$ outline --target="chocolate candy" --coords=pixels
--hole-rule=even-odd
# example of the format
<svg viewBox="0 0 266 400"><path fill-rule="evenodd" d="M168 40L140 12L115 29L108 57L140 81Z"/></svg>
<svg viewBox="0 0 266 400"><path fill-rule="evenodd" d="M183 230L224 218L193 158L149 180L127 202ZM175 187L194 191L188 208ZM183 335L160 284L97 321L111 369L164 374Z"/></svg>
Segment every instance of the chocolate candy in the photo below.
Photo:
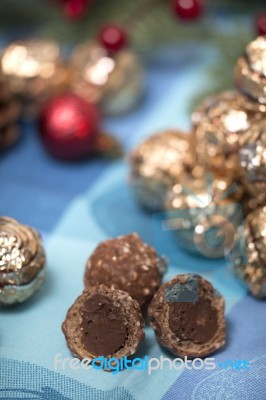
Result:
<svg viewBox="0 0 266 400"><path fill-rule="evenodd" d="M164 207L166 191L181 181L186 173L190 168L194 161L193 144L193 139L192 135L182 132L174 130L168 130L156 134L148 138L133 151L130 157L131 174L130 175L130 182L137 198L141 205L151 211L162 211Z"/></svg>
<svg viewBox="0 0 266 400"><path fill-rule="evenodd" d="M249 101L240 94L232 91L233 92L224 92L216 96L210 98L203 102L192 115L192 121L197 142L197 154L198 162L209 170L221 174L221 170L224 174L236 179L241 176L239 152L243 146L249 143L250 136L250 132L255 135L259 133L262 121L266 119L265 109L258 106L251 101Z"/></svg>
<svg viewBox="0 0 266 400"><path fill-rule="evenodd" d="M0 217L0 304L12 304L22 302L32 296L42 285L45 279L45 255L40 236L33 228L20 224L16 221L10 218L4 217Z"/></svg>
<svg viewBox="0 0 266 400"><path fill-rule="evenodd" d="M77 46L74 50L70 60L70 64L73 71L72 90L87 101L100 104L101 108L105 114L118 114L130 110L138 101L143 91L142 78L142 69L138 57L131 49L125 48L119 51L111 53L97 42L90 41Z"/></svg>
<svg viewBox="0 0 266 400"><path fill-rule="evenodd" d="M249 43L246 49L245 55L239 58L236 64L235 71L235 80L237 88L244 94L262 104L266 104L266 36L260 36L255 40Z"/></svg>
<svg viewBox="0 0 266 400"><path fill-rule="evenodd" d="M84 291L82 295L77 299L68 312L62 327L69 348L74 355L81 359L92 359L103 356L109 359L113 357L119 359L125 356L129 356L135 353L144 336L143 328L144 324L137 301L133 300L126 292L119 290L113 289L103 285L100 285Z"/></svg>
<svg viewBox="0 0 266 400"><path fill-rule="evenodd" d="M212 286L208 281L197 275L187 274L182 275L178 275L170 281L162 285L154 297L148 309L151 325L155 331L157 339L161 344L174 354L181 357L203 357L215 351L223 346L225 342L226 330L224 315L224 299Z"/></svg>
<svg viewBox="0 0 266 400"><path fill-rule="evenodd" d="M86 288L102 284L115 289L120 289L129 293L131 297L138 301L141 307L147 305L160 285L162 276L166 268L166 263L164 259L159 257L154 249L142 241L136 232L128 235L122 236L108 240L99 244L88 260L86 265L85 276L85 284Z"/></svg>
<svg viewBox="0 0 266 400"><path fill-rule="evenodd" d="M165 221L167 221L167 229L172 230L178 241L179 245L183 246L186 250L212 258L224 257L231 249L234 244L235 229L242 220L241 209L237 203L242 197L243 193L243 189L240 185L235 185L231 179L217 174L216 175L205 173L202 169L201 174L196 177L189 173L182 183L176 185L166 194L165 213ZM210 235L210 233L214 228L218 229L224 233L223 240L219 243L221 236L214 233ZM210 240L208 241L208 233L209 232Z"/></svg>
<svg viewBox="0 0 266 400"><path fill-rule="evenodd" d="M261 207L249 213L245 221L244 233L242 244L242 248L241 246L232 253L232 260L235 273L239 278L248 288L252 295L258 298L266 298L266 207Z"/></svg>

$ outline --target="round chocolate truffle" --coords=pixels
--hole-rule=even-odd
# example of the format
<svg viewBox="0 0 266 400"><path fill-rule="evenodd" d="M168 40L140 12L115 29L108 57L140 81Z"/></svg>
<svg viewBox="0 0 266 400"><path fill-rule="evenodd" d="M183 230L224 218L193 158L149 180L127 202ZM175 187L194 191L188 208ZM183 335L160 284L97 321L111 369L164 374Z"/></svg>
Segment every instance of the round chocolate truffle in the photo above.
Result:
<svg viewBox="0 0 266 400"><path fill-rule="evenodd" d="M85 288L102 284L115 289L120 289L129 293L131 297L138 301L141 307L147 305L160 285L163 272L165 272L166 266L165 259L158 256L154 248L143 242L139 236L135 233L111 239L99 244L87 261L85 273Z"/></svg>
<svg viewBox="0 0 266 400"><path fill-rule="evenodd" d="M208 281L197 275L185 274L178 275L170 281L161 286L161 287L155 295L149 307L148 311L152 328L154 329L158 340L161 344L174 354L181 357L203 357L211 353L220 348L224 345L226 332L224 314L224 299L212 286Z"/></svg>
<svg viewBox="0 0 266 400"><path fill-rule="evenodd" d="M255 134L260 131L260 125L266 115L264 109L255 108L252 102L245 99L240 93L233 92L224 92L216 96L208 98L198 107L192 115L192 121L197 142L197 158L199 163L209 170L219 174L222 173L231 177L237 179L241 176L239 153L242 147L248 143L250 130Z"/></svg>
<svg viewBox="0 0 266 400"><path fill-rule="evenodd" d="M64 322L62 328L64 334L69 348L74 355L81 359L93 359L102 356L109 359L113 357L119 359L134 354L144 337L144 323L138 303L133 299L126 292L109 288L103 285L99 285L83 292L68 311Z"/></svg>
<svg viewBox="0 0 266 400"><path fill-rule="evenodd" d="M235 69L235 77L236 87L244 94L255 100L259 103L266 104L266 36L260 36L253 41L248 44L246 48L245 55L239 58L236 64Z"/></svg>
<svg viewBox="0 0 266 400"><path fill-rule="evenodd" d="M0 217L0 304L12 304L22 302L32 296L42 285L45 279L45 255L39 234L32 228L28 226L20 224L15 220L7 217Z"/></svg>
<svg viewBox="0 0 266 400"><path fill-rule="evenodd" d="M155 134L148 138L143 142L131 153L130 160L131 171L130 176L130 182L139 203L147 209L151 211L161 211L164 209L165 195L166 191L180 181L194 162L193 139L192 135L187 133L181 132L177 130L168 130Z"/></svg>
<svg viewBox="0 0 266 400"><path fill-rule="evenodd" d="M245 221L244 232L242 232L243 241L241 242L243 246L239 246L232 254L232 259L234 270L239 279L245 284L253 296L260 298L266 298L266 207L261 207L249 213Z"/></svg>

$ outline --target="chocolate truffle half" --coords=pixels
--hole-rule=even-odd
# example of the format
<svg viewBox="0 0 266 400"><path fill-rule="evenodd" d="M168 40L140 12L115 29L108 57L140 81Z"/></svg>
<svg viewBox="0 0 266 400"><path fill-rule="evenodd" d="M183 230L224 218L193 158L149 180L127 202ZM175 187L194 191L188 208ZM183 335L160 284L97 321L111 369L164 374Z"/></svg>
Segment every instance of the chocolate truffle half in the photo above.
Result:
<svg viewBox="0 0 266 400"><path fill-rule="evenodd" d="M158 341L165 347L174 354L181 357L187 357L192 358L205 356L224 346L226 332L225 328L224 309L224 300L219 293L217 293L209 282L200 276L189 274L178 275L170 281L161 286L161 287L155 295L148 309L151 325L155 331Z"/></svg>
<svg viewBox="0 0 266 400"><path fill-rule="evenodd" d="M13 219L5 217L0 217L0 304L13 304L22 302L30 297L41 287L45 280L46 269L45 266L45 254L39 234L33 228L19 223Z"/></svg>
<svg viewBox="0 0 266 400"><path fill-rule="evenodd" d="M88 260L86 265L85 276L85 288L102 284L112 288L124 290L129 293L131 297L138 301L139 305L142 307L148 304L161 283L162 274L166 268L166 263L164 259L159 257L154 248L143 242L135 232L127 235L108 240L99 244Z"/></svg>
<svg viewBox="0 0 266 400"><path fill-rule="evenodd" d="M74 355L81 359L94 359L103 356L109 359L113 357L119 359L125 356L129 356L135 353L144 336L143 328L144 324L138 303L129 296L126 292L109 288L103 285L98 286L85 291L77 299L68 312L62 327L69 348Z"/></svg>

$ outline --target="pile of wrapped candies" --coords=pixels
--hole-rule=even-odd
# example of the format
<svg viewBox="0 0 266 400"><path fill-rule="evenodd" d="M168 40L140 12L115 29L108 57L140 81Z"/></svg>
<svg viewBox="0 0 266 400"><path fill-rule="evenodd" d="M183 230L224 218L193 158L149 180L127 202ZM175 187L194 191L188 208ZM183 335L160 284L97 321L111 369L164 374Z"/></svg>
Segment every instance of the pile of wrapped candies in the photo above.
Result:
<svg viewBox="0 0 266 400"><path fill-rule="evenodd" d="M56 158L70 160L81 159L98 150L103 152L106 146L115 145L109 138L101 132L99 112L110 115L123 113L135 106L142 94L142 68L138 58L128 44L127 34L120 26L114 25L103 26L95 39L76 46L68 58L64 59L59 45L55 42L45 39L39 39L33 38L10 43L3 51L0 57L0 85L4 84L8 89L1 90L0 107L8 101L10 106L12 98L20 107L20 113L13 107L10 111L4 129L0 128L0 151L15 143L18 132L11 129L11 123L15 122L18 116L28 119L37 118L39 122L41 138L46 149ZM9 97L6 98L5 90L9 90ZM79 131L79 127L83 127L83 132Z"/></svg>
<svg viewBox="0 0 266 400"><path fill-rule="evenodd" d="M235 68L235 82L236 90L221 93L204 101L192 114L192 130L190 134L178 131L166 131L158 133L148 138L135 149L130 156L131 171L130 181L138 200L142 206L152 212L163 212L170 217L166 220L177 238L178 243L188 250L213 258L230 255L236 274L247 286L253 295L260 298L266 298L266 109L266 37L262 36L249 43L243 56L238 59ZM211 246L206 239L206 233L213 226L219 227L224 233L223 245ZM243 228L240 216L242 209L245 219ZM237 235L243 239L234 247ZM184 218L178 218L181 214Z"/></svg>

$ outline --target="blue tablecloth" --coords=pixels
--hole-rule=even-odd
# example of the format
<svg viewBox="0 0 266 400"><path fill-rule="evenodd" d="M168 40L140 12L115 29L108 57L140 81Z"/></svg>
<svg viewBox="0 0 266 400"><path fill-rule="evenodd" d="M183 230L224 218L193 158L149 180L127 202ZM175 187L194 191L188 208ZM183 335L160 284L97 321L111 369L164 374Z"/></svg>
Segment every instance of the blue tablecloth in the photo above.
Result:
<svg viewBox="0 0 266 400"><path fill-rule="evenodd" d="M266 398L266 321L265 304L250 297L226 267L226 261L193 257L177 247L165 280L181 272L197 272L210 280L225 297L228 332L226 346L215 355L217 361L245 359L250 362L250 370L236 370L192 371L184 369L180 371L166 369L153 371L151 375L144 371L123 370L116 375L94 370L89 371L66 369L55 370L54 357L60 353L63 358L71 357L61 330L61 324L69 307L84 288L82 283L85 261L99 241L109 237L136 231L149 243L154 244L151 216L141 211L135 202L127 182L127 161L109 162L95 159L73 164L61 163L49 157L41 145L36 128L33 124L23 124L23 137L19 144L0 158L0 213L36 227L43 234L48 260L48 278L44 288L28 302L19 306L0 310L0 399L70 399L74 400L97 399L148 399L192 399L196 400L215 399L243 399L262 400ZM104 126L107 131L116 134L128 151L146 136L160 129L181 127L186 130L190 125L188 107L189 100L199 86L206 84L203 72L208 62L209 50L192 45L177 48L155 58L147 67L146 80L146 94L138 108L126 116L104 119ZM158 344L151 328L147 327L145 341L138 353L138 357L159 357L166 354Z"/></svg>

